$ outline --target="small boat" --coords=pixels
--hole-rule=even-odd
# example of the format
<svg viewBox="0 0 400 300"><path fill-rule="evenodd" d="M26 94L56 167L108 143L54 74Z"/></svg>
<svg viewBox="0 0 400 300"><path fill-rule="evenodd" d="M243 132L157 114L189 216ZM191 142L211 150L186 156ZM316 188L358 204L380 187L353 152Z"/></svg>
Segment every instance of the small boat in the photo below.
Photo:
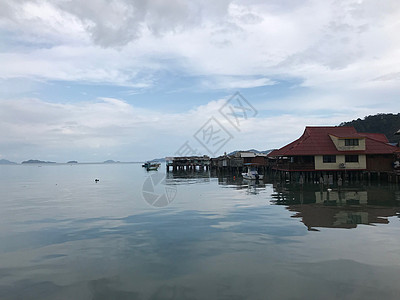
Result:
<svg viewBox="0 0 400 300"><path fill-rule="evenodd" d="M262 174L258 174L257 168L253 165L249 164L247 166L247 172L243 173L242 174L242 175L244 179L253 180L258 180L263 179L263 175Z"/></svg>
<svg viewBox="0 0 400 300"><path fill-rule="evenodd" d="M154 171L158 170L158 169L161 164L159 163L148 163L147 167L146 165L146 170L149 171Z"/></svg>

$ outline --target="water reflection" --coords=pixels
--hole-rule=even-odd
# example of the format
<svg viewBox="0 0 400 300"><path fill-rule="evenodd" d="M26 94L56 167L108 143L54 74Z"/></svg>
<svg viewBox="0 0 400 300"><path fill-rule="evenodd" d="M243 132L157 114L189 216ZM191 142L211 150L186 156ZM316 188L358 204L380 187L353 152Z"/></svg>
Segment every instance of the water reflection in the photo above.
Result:
<svg viewBox="0 0 400 300"><path fill-rule="evenodd" d="M332 188L330 185L308 184L292 184L284 182L273 182L267 178L263 181L258 181L246 180L240 177L230 176L218 177L219 185L229 186L236 189L245 189L249 195L254 195L259 194L268 186L272 186L274 192L269 196L272 198L269 202L273 204L286 206L286 209L294 213L293 218L300 218L308 230L318 230L314 228L357 228L358 225L389 224L389 217L400 216L400 192L398 186L388 185L349 186Z"/></svg>
<svg viewBox="0 0 400 300"><path fill-rule="evenodd" d="M380 186L358 187L352 186L344 188L332 189L325 186L320 186L316 187L315 185L300 187L301 186L274 184L273 203L287 206L287 209L295 213L294 218L301 218L302 221L309 230L315 230L314 227L337 228L355 228L360 224L368 225L377 224L389 224L388 217L397 216L400 212L400 204L397 199L398 190Z"/></svg>
<svg viewBox="0 0 400 300"><path fill-rule="evenodd" d="M359 224L377 224L392 221L388 218L398 213L399 190L393 186L345 187L328 191L326 186L277 184L270 181L249 181L236 176L221 176L208 172L159 174L166 177L165 184L177 185L177 197L169 206L161 208L150 207L141 197L143 183L149 175L138 165L136 169L129 165L87 166L65 167L58 166L35 169L34 177L39 183L23 189L17 183L4 185L0 193L0 277L0 299L239 299L377 299L397 299L400 292L397 280L400 273L400 244L396 236L400 224L393 222L388 226L363 227L369 229L355 231L327 230L322 234L315 234L289 215L300 218L310 230L322 227L353 228ZM19 167L14 169L22 179L27 168ZM93 174L102 178L98 185L93 182ZM53 171L48 177L40 174ZM78 173L81 179L75 180Z"/></svg>
<svg viewBox="0 0 400 300"><path fill-rule="evenodd" d="M359 225L388 224L389 218L400 214L400 192L398 186L384 185L349 185L333 188L329 185L311 184L292 184L285 182L272 182L268 176L263 180L248 180L236 175L222 175L211 172L175 172L167 174L167 182L176 184L207 183L214 179L218 181L217 185L246 191L246 195L258 195L266 190L268 185L274 189L272 194L265 193L270 199L269 203L286 206L287 210L294 213L293 218L300 218L308 230L317 230L314 228L355 228Z"/></svg>
<svg viewBox="0 0 400 300"><path fill-rule="evenodd" d="M202 172L196 171L179 171L177 172L167 172L166 175L166 184L183 184L185 185L190 184L209 183L210 181L211 175L210 177L210 172L206 171Z"/></svg>

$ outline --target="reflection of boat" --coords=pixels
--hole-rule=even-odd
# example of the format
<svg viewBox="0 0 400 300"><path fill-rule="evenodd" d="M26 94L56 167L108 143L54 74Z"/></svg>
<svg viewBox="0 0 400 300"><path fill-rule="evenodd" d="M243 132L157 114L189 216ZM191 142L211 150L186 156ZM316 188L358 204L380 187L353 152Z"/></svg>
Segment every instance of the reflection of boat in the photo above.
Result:
<svg viewBox="0 0 400 300"><path fill-rule="evenodd" d="M251 194L255 195L259 193L257 189L257 188L256 184L249 184L247 188L247 194Z"/></svg>
<svg viewBox="0 0 400 300"><path fill-rule="evenodd" d="M148 163L146 166L146 170L149 171L154 170L158 170L158 169L161 164L159 163Z"/></svg>
<svg viewBox="0 0 400 300"><path fill-rule="evenodd" d="M243 185L248 186L250 185L255 186L259 188L265 188L265 184L262 182L260 182L256 180L244 178L239 182ZM263 178L262 176L264 175L261 175L261 179Z"/></svg>
<svg viewBox="0 0 400 300"><path fill-rule="evenodd" d="M245 179L252 180L256 180L263 179L263 175L262 174L258 174L257 168L255 165L251 164L245 164L247 168L247 172L243 173L242 174L243 178Z"/></svg>

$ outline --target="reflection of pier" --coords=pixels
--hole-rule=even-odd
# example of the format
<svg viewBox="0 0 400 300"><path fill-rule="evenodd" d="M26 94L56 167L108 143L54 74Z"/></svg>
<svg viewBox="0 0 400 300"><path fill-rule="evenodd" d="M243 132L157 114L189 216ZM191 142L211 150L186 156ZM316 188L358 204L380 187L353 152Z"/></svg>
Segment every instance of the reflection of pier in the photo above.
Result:
<svg viewBox="0 0 400 300"><path fill-rule="evenodd" d="M167 172L169 172L171 167L173 172L180 171L208 171L209 169L210 163L210 159L208 156L204 155L205 156L200 156L178 157L167 157L166 160L166 168Z"/></svg>
<svg viewBox="0 0 400 300"><path fill-rule="evenodd" d="M194 184L203 184L208 183L211 181L209 172L184 172L186 171L181 172L177 171L179 172L167 172L165 180L166 184L180 185L181 184L185 185Z"/></svg>

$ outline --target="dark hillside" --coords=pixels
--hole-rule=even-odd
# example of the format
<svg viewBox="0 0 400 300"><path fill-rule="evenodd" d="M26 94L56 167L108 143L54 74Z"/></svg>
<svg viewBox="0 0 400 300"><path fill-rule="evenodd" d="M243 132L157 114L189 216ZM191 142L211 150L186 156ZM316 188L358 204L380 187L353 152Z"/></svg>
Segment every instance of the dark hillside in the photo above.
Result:
<svg viewBox="0 0 400 300"><path fill-rule="evenodd" d="M359 119L347 122L343 122L338 126L353 126L358 132L381 133L385 134L391 143L397 143L400 139L400 135L393 134L400 129L400 113L396 114L380 114L367 116L363 119Z"/></svg>

